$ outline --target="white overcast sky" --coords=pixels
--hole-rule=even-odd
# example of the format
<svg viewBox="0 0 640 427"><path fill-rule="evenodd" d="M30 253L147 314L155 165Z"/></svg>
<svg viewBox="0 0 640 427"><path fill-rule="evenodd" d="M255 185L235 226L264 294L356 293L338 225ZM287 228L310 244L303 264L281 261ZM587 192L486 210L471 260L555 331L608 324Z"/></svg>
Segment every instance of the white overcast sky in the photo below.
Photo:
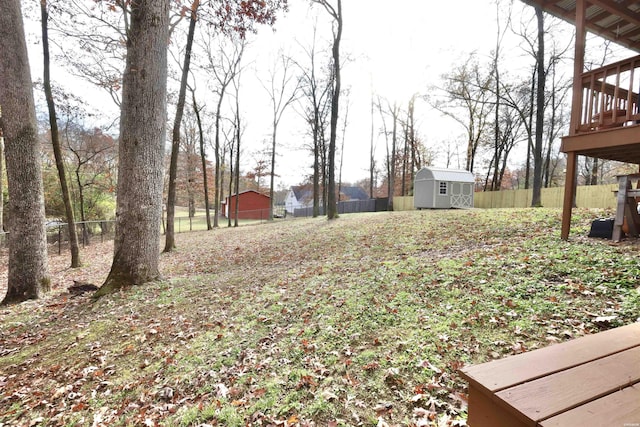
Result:
<svg viewBox="0 0 640 427"><path fill-rule="evenodd" d="M440 76L451 68L452 64L461 64L471 52L476 52L479 59L488 58L495 44L496 30L496 8L494 0L465 0L441 2L420 0L343 0L344 27L342 56L349 59L343 68L343 86L350 90L349 124L345 137L343 180L353 182L368 176L371 123L370 105L372 84L376 93L405 108L413 93L426 94L430 85L439 84ZM293 45L295 38L303 40L311 35L311 23L316 13L324 13L316 6L310 10L308 1L293 0L289 14L278 22L276 34L272 35L265 31L260 33L255 44L266 50L263 46ZM416 114L421 136L429 146L442 145L445 140L464 142L463 129L454 122L433 111L424 102L418 104ZM302 156L293 150L287 150L288 155L281 158L278 170L286 182L295 184L297 179L310 173L311 158ZM378 135L379 116L376 112L377 163L382 166L384 159L384 143ZM281 134L280 140L287 147L295 146L302 135L291 132ZM318 28L331 36L329 24ZM517 0L514 7L519 11L524 8L524 4ZM298 120L294 112L288 115L290 121Z"/></svg>
<svg viewBox="0 0 640 427"><path fill-rule="evenodd" d="M441 75L451 69L452 65L463 63L471 52L476 52L479 61L488 60L496 38L496 0L464 0L439 2L424 0L343 0L344 30L342 48L342 58L349 58L343 68L343 88L350 90L349 124L345 135L343 181L353 182L368 177L371 120L370 115L371 86L377 94L405 107L413 93L426 94L430 85L439 84ZM326 14L318 5L311 8L309 0L290 0L290 12L278 19L275 32L263 27L253 39L246 59L259 67L282 50L296 56L300 44L306 45L311 37L314 18L318 13L325 21L318 25L319 36L329 39L332 33ZM311 173L312 161L309 150L301 148L308 142L303 122L293 109L288 109L278 134L277 182L285 186L298 184ZM243 170L247 170L253 163L252 153L258 150L270 136L268 97L255 75L265 75L259 70L243 74L241 102L245 125ZM419 127L418 131L427 146L436 150L446 142L464 144L464 129L454 122L433 111L424 102L417 105L416 117ZM73 79L63 79L68 88L89 96L107 116L118 114L109 98ZM32 44L30 54L34 80L42 78L40 44ZM513 59L523 55L516 47L517 37L512 36L506 44ZM383 164L385 147L377 135L377 156L379 165ZM518 0L514 0L514 12L518 14L528 7ZM53 68L53 79L59 81L64 74L63 67ZM169 119L173 116L175 107L169 106ZM31 24L31 31L37 33L37 25ZM445 166L437 157L435 166ZM376 135L380 123L377 114Z"/></svg>

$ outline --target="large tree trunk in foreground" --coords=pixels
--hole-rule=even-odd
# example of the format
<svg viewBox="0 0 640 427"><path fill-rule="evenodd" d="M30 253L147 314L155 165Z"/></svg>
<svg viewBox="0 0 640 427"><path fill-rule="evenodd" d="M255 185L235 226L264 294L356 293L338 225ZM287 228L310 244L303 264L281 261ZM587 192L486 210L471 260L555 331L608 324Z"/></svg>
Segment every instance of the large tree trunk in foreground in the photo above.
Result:
<svg viewBox="0 0 640 427"><path fill-rule="evenodd" d="M38 142L36 120L31 77L19 0L1 0L0 5L0 51L2 55L0 62L0 105L2 109L2 117L0 124L3 130L7 168L9 199L8 229L9 233L8 289L2 304L15 303L38 298L50 290L50 281L48 271L43 190L41 168L40 146Z"/></svg>
<svg viewBox="0 0 640 427"><path fill-rule="evenodd" d="M169 0L140 0L132 2L131 25L128 37L126 66L123 78L123 99L121 108L116 223L113 264L105 282L95 295L100 296L130 285L139 285L160 278L159 263L160 226L162 211L163 167L166 113L167 52Z"/></svg>
<svg viewBox="0 0 640 427"><path fill-rule="evenodd" d="M44 65L44 77L43 82L46 100L48 106L52 145L61 188L62 197L65 208L65 212L68 228L71 259L71 268L77 268L81 266L77 233L69 187L67 181L65 168L59 136L56 111L53 96L50 78L50 60L48 30L48 17L47 4L46 0L41 0L41 19Z"/></svg>

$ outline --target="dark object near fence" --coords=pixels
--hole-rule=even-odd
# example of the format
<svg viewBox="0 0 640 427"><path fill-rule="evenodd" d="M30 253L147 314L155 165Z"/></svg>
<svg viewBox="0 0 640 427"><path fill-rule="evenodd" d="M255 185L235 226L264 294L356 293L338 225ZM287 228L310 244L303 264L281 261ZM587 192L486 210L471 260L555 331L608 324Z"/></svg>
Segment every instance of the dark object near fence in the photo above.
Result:
<svg viewBox="0 0 640 427"><path fill-rule="evenodd" d="M588 237L611 239L612 237L614 222L614 218L599 218L592 221L591 228Z"/></svg>

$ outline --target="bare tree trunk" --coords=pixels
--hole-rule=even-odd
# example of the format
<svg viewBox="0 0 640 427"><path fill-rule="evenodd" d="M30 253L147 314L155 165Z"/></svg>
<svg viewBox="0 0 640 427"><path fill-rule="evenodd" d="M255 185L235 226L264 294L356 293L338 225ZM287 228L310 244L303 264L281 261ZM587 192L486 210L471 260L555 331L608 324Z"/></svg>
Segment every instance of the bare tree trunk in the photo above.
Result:
<svg viewBox="0 0 640 427"><path fill-rule="evenodd" d="M229 197L228 201L226 205L227 212L222 214L224 214L227 216L227 226L230 227L232 226L231 218L231 214L232 210L230 204L230 199L234 189L233 185L234 181L234 164L235 142L235 136L229 147L229 176L228 193ZM224 162L224 154L222 157Z"/></svg>
<svg viewBox="0 0 640 427"><path fill-rule="evenodd" d="M234 227L238 227L239 223L239 201L240 161L241 133L241 121L240 117L238 95L236 97L236 142L235 165L235 193L236 197L235 200L234 213L235 211L234 220ZM229 209L231 212L231 207Z"/></svg>
<svg viewBox="0 0 640 427"><path fill-rule="evenodd" d="M343 28L342 0L337 0L337 5L335 8L330 4L329 0L313 0L313 2L320 4L325 8L332 18L335 26L333 37L332 54L333 62L332 66L333 72L333 88L331 104L330 137L328 155L328 183L326 203L327 203L327 218L331 220L338 217L336 199L335 160L336 149L337 129L339 113L339 103L341 88L340 46Z"/></svg>
<svg viewBox="0 0 640 427"><path fill-rule="evenodd" d="M371 98L371 113L370 148L370 153L369 162L370 160L369 169L370 173L369 192L369 196L372 200L374 197L374 180L375 158L374 133L374 104L373 91L372 89Z"/></svg>
<svg viewBox="0 0 640 427"><path fill-rule="evenodd" d="M138 0L132 9L130 30L128 34L126 67L123 77L123 99L121 108L116 223L113 264L105 282L95 295L99 296L107 294L129 285L140 285L160 278L159 263L160 223L162 214L163 164L166 121L167 43L169 39L169 0Z"/></svg>
<svg viewBox="0 0 640 427"><path fill-rule="evenodd" d="M282 74L282 79L276 82L278 71L276 63L270 74L270 86L263 85L270 97L272 112L272 130L271 163L269 193L270 202L269 217L269 221L273 221L275 178L277 139L277 129L281 119L285 111L296 98L299 84L291 73L291 69L292 59L282 56L281 70Z"/></svg>
<svg viewBox="0 0 640 427"><path fill-rule="evenodd" d="M71 268L77 268L81 266L77 233L70 193L67 181L65 167L61 147L57 122L56 110L52 92L50 77L50 62L48 28L48 21L47 0L41 0L41 19L44 65L44 75L43 82L45 95L49 113L49 119L51 130L51 137L54 155L58 174L68 227L71 258Z"/></svg>
<svg viewBox="0 0 640 427"><path fill-rule="evenodd" d="M2 109L0 123L5 141L9 198L9 213L8 226L9 236L8 289L2 304L18 303L30 299L37 299L50 290L50 281L48 269L40 145L37 136L37 128L31 78L22 18L19 0L2 0L0 4L0 51L2 55L0 62L0 105Z"/></svg>
<svg viewBox="0 0 640 427"><path fill-rule="evenodd" d="M75 170L76 184L78 187L78 198L79 204L80 216L82 227L83 241L83 245L89 244L89 238L88 231L86 225L85 209L84 196L84 186L81 179L81 175L80 164L78 164Z"/></svg>
<svg viewBox="0 0 640 427"><path fill-rule="evenodd" d="M214 190L214 216L213 227L218 229L220 199L222 191L221 178L221 170L220 137L222 106L223 100L228 86L239 71L239 65L244 51L245 44L244 40L239 43L234 45L233 57L228 57L223 52L222 56L224 60L219 72L212 60L212 54L209 53L212 70L220 86L217 92L219 96L216 108L215 121L215 135L214 150L215 162L214 179L215 183ZM229 213L231 211L229 206Z"/></svg>
<svg viewBox="0 0 640 427"><path fill-rule="evenodd" d="M537 70L537 65L533 70L531 81L530 100L530 104L529 113L527 119L527 151L525 175L525 181L524 188L529 189L531 181L531 153L534 145L533 138L533 119L535 95L536 82Z"/></svg>
<svg viewBox="0 0 640 427"><path fill-rule="evenodd" d="M4 163L5 155L5 144L1 125L0 128L0 232L5 232L4 221L4 169L5 161ZM0 105L0 124L1 122L1 107Z"/></svg>
<svg viewBox="0 0 640 427"><path fill-rule="evenodd" d="M203 177L204 196L206 220L207 224L207 231L212 229L210 214L208 179L207 171L206 154L204 143L204 135L200 113L200 109L198 107L195 96L195 90L192 89L192 103L197 122L199 135L199 143Z"/></svg>
<svg viewBox="0 0 640 427"><path fill-rule="evenodd" d="M221 163L220 158L220 124L222 103L224 94L224 86L223 91L220 95L217 105L215 123L215 132L214 155L215 159L214 182L215 182L214 189L214 216L213 227L218 229L219 223L219 207L221 194L220 183L221 179L220 168ZM229 208L229 212L231 212L230 207Z"/></svg>
<svg viewBox="0 0 640 427"><path fill-rule="evenodd" d="M334 79L334 91L332 95L331 112L331 130L329 148L328 174L327 219L334 219L338 217L336 198L335 165L337 131L337 127L339 114L339 101L341 89L341 80L340 47L343 25L343 21L341 0L337 0L337 9L334 14L337 28L334 37L332 51L333 55Z"/></svg>
<svg viewBox="0 0 640 427"><path fill-rule="evenodd" d="M342 184L342 173L344 154L344 148L346 132L348 121L349 105L347 105L345 112L342 130L341 148L340 153L339 175L338 180L338 202L340 201L340 197Z"/></svg>
<svg viewBox="0 0 640 427"><path fill-rule="evenodd" d="M176 194L177 167L180 145L180 128L185 105L186 91L188 77L191 57L191 53L197 19L197 10L199 6L199 0L194 0L191 7L190 23L187 37L187 41L180 85L178 100L172 134L172 145L169 174L168 192L166 210L167 225L166 230L164 252L170 252L176 247L174 226Z"/></svg>
<svg viewBox="0 0 640 427"><path fill-rule="evenodd" d="M407 177L408 157L409 134L408 133L408 123L403 126L404 134L404 144L402 158L402 163L401 186L401 196L406 196L406 181Z"/></svg>
<svg viewBox="0 0 640 427"><path fill-rule="evenodd" d="M313 131L314 145L313 149L314 153L313 174L313 218L319 217L320 213L320 147L318 125L319 127L318 113L314 111L314 120L315 122Z"/></svg>
<svg viewBox="0 0 640 427"><path fill-rule="evenodd" d="M544 37L544 22L543 11L539 6L535 8L538 25L538 30L537 77L536 126L534 156L534 169L533 192L531 207L537 207L541 206L542 168L542 154L545 96L545 73L544 60L545 56Z"/></svg>
<svg viewBox="0 0 640 427"><path fill-rule="evenodd" d="M417 155L415 121L415 105L416 95L414 94L411 99L409 104L408 113L409 142L411 151L410 172L410 183L411 195L413 195L415 175L415 173L420 166L416 163L418 162Z"/></svg>
<svg viewBox="0 0 640 427"><path fill-rule="evenodd" d="M388 180L389 182L388 207L388 211L393 211L393 202L395 191L396 158L397 136L398 107L394 104L393 108L392 117L393 122L392 127L392 143L390 163Z"/></svg>

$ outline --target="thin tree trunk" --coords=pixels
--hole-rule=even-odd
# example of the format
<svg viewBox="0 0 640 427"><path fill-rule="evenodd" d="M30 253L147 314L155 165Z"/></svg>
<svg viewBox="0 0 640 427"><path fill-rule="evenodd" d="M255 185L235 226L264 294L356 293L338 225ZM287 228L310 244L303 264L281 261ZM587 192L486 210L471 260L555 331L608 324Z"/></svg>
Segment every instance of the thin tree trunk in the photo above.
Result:
<svg viewBox="0 0 640 427"><path fill-rule="evenodd" d="M238 227L239 223L239 217L238 219L239 211L239 189L240 173L239 175L240 167L240 155L241 133L241 122L240 118L238 96L236 99L236 122L237 126L236 131L236 147L235 170L235 193L236 197L235 200L234 213L235 211L234 220L234 227Z"/></svg>
<svg viewBox="0 0 640 427"><path fill-rule="evenodd" d="M313 172L313 218L319 217L320 213L320 147L318 125L319 127L318 112L317 109L314 113L314 125L313 134L314 144L313 151L314 155Z"/></svg>
<svg viewBox="0 0 640 427"><path fill-rule="evenodd" d="M374 131L374 105L373 90L372 88L371 99L371 118L370 141L370 162L369 166L370 172L369 192L369 196L372 200L374 197L374 176L375 162Z"/></svg>
<svg viewBox="0 0 640 427"><path fill-rule="evenodd" d="M138 0L131 12L131 26L128 33L126 66L124 71L120 127L116 224L113 265L103 286L96 292L95 296L105 295L126 286L143 284L160 278L159 264L160 224L162 213L163 167L166 120L167 46L169 38L169 0Z"/></svg>
<svg viewBox="0 0 640 427"><path fill-rule="evenodd" d="M392 143L390 163L389 172L389 179L388 210L393 212L393 202L395 191L396 158L397 132L397 108L395 104L393 108L393 113L392 120L393 118L392 133Z"/></svg>
<svg viewBox="0 0 640 427"><path fill-rule="evenodd" d="M349 107L347 106L344 118L342 132L341 146L340 157L339 171L338 186L338 203L340 200L341 189L342 183L342 173L344 154L344 148L346 132L348 120Z"/></svg>
<svg viewBox="0 0 640 427"><path fill-rule="evenodd" d="M39 298L50 289L47 254L43 189L41 167L41 153L37 133L37 127L31 77L26 45L24 29L19 0L2 0L0 4L0 51L2 55L0 62L0 105L2 109L0 123L4 135L9 197L9 216L8 220L9 248L7 293L1 304L15 303Z"/></svg>
<svg viewBox="0 0 640 427"><path fill-rule="evenodd" d="M274 113L273 122L272 142L271 163L270 184L269 197L270 203L270 207L268 216L268 220L271 221L273 220L274 201L274 184L275 172L276 150L276 140L278 121L279 121L276 116L276 113Z"/></svg>
<svg viewBox="0 0 640 427"><path fill-rule="evenodd" d="M404 125L404 142L402 162L401 192L401 196L406 196L406 180L407 176L408 156L408 141L409 137L408 132L408 125Z"/></svg>
<svg viewBox="0 0 640 427"><path fill-rule="evenodd" d="M194 0L191 7L190 23L187 37L187 41L181 79L179 94L172 134L172 146L169 173L169 179L166 209L167 222L164 252L170 252L176 247L175 240L175 231L174 227L177 177L177 166L180 147L180 129L185 103L187 82L188 78L195 28L197 21L197 11L199 4L199 0Z"/></svg>
<svg viewBox="0 0 640 427"><path fill-rule="evenodd" d="M229 182L228 193L229 197L226 206L227 211L226 213L228 222L227 226L230 227L232 226L231 217L232 208L230 205L231 200L231 196L233 192L234 174L235 169L234 168L234 155L235 145L233 141L231 142L229 153L230 154L229 161L230 168L229 175ZM224 161L224 155L223 158Z"/></svg>
<svg viewBox="0 0 640 427"><path fill-rule="evenodd" d="M537 71L537 66L533 68L533 73L531 81L530 100L530 104L528 120L527 133L527 153L525 175L525 183L524 188L528 190L530 185L531 179L531 154L533 147L533 117Z"/></svg>
<svg viewBox="0 0 640 427"><path fill-rule="evenodd" d="M207 224L207 231L212 229L210 214L209 198L206 153L205 149L203 129L201 120L200 111L197 104L194 90L192 90L192 103L197 122L199 135L199 143L203 177L204 196L206 220Z"/></svg>
<svg viewBox="0 0 640 427"><path fill-rule="evenodd" d="M542 152L544 117L545 91L545 80L544 59L545 55L544 38L544 24L543 11L539 6L535 8L538 25L538 41L537 64L538 74L537 78L536 125L536 132L534 152L534 170L533 193L531 207L538 207L542 205L541 200L542 174Z"/></svg>
<svg viewBox="0 0 640 427"><path fill-rule="evenodd" d="M218 228L219 205L221 196L220 183L221 179L220 168L221 163L220 158L220 125L222 102L225 88L223 86L217 105L215 123L215 139L214 148L215 166L214 179L215 183L214 192L214 216L213 227ZM230 207L229 208L229 212L231 212Z"/></svg>
<svg viewBox="0 0 640 427"><path fill-rule="evenodd" d="M71 258L71 268L77 268L81 266L77 233L72 204L59 137L55 104L53 97L50 76L50 60L48 30L48 17L47 4L46 0L41 0L41 19L44 65L44 75L43 82L45 95L49 113L49 119L51 131L51 137L53 149L63 200L68 228Z"/></svg>
<svg viewBox="0 0 640 427"><path fill-rule="evenodd" d="M416 95L414 94L410 100L409 109L409 133L411 154L410 171L410 183L411 195L413 195L414 189L415 172L419 167L416 162L417 162L416 153L417 149L416 147L415 124L415 101Z"/></svg>
<svg viewBox="0 0 640 427"><path fill-rule="evenodd" d="M342 1L337 0L337 9L334 16L336 27L333 43L332 50L334 74L334 90L332 94L331 111L331 119L330 124L331 130L329 146L328 173L327 215L328 220L334 219L338 217L336 198L335 163L337 128L339 113L339 101L341 89L341 79L340 46L343 28Z"/></svg>

